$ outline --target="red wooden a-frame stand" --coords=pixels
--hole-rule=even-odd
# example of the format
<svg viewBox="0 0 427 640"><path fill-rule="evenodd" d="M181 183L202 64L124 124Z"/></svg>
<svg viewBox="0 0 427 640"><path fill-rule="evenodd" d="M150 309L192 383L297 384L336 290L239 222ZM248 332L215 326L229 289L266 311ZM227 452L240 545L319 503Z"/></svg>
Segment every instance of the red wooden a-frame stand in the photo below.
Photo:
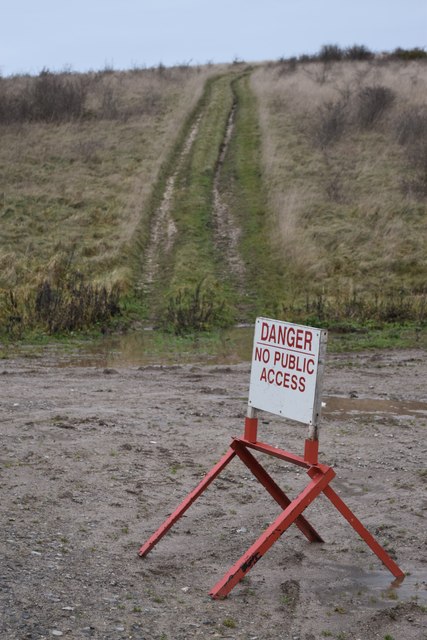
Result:
<svg viewBox="0 0 427 640"><path fill-rule="evenodd" d="M336 474L331 467L318 462L318 446L317 429L310 429L310 437L306 439L303 457L258 441L257 437L258 423L255 409L249 405L243 437L233 438L229 450L196 487L139 550L139 555L144 558L159 541L230 462L237 455L280 506L284 510L210 591L212 598L224 598L261 558L281 535L294 523L310 542L323 542L322 538L302 514L312 501L322 493L326 496L396 578L403 579L405 574L331 487L330 483ZM310 481L301 493L293 500L289 499L251 452L251 449L280 459L306 469Z"/></svg>

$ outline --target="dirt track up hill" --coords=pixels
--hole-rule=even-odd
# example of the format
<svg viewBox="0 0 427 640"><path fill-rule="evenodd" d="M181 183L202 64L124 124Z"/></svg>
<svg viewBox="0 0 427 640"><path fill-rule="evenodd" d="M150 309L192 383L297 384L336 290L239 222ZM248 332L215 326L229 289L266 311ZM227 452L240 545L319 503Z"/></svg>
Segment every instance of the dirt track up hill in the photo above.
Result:
<svg viewBox="0 0 427 640"><path fill-rule="evenodd" d="M248 277L248 258L242 249L243 238L261 232L250 220L255 217L246 209L239 170L236 164L236 148L242 135L247 136L247 130L239 129L239 122L244 105L240 95L250 93L246 72L224 74L208 81L203 95L178 138L173 152L157 186L157 200L151 211L147 239L141 251L137 287L142 291L151 321L155 318L167 298L183 288L196 286L207 279L214 282L222 294L243 300L253 285Z"/></svg>

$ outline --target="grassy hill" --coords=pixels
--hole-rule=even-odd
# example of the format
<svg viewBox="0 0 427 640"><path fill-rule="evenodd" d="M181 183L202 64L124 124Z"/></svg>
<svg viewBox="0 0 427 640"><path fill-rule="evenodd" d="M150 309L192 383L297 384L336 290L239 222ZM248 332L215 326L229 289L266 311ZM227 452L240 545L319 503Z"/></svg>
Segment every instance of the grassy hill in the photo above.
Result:
<svg viewBox="0 0 427 640"><path fill-rule="evenodd" d="M247 65L137 69L125 73L55 74L44 71L37 77L0 78L0 333L16 337L36 328L51 332L107 325L117 317L122 324L137 321L182 331L252 320L258 312L294 320L332 325L406 322L425 323L427 256L426 200L427 196L427 63L423 60L330 61L318 59Z"/></svg>
<svg viewBox="0 0 427 640"><path fill-rule="evenodd" d="M285 306L304 315L310 309L323 318L383 319L387 320L425 317L427 258L427 103L427 66L425 62L402 63L398 61L352 62L300 64L296 69L285 62L256 70L251 79L259 102L262 127L263 163L269 204L275 221L275 243L282 253L287 285Z"/></svg>

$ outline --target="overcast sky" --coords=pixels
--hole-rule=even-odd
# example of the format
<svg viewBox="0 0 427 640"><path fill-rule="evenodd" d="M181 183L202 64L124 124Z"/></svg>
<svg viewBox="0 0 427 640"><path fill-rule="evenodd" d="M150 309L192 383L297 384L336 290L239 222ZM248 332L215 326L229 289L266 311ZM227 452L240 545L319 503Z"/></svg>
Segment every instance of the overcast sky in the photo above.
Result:
<svg viewBox="0 0 427 640"><path fill-rule="evenodd" d="M250 61L276 60L281 57L317 52L323 44L338 44L343 47L355 44L364 44L374 51L392 50L398 46L406 48L427 46L427 0L0 0L0 70L3 76L19 73L38 73L42 69L60 70L66 67L78 71L97 70L109 67L128 69L137 66L171 65L184 63L231 62L235 59Z"/></svg>

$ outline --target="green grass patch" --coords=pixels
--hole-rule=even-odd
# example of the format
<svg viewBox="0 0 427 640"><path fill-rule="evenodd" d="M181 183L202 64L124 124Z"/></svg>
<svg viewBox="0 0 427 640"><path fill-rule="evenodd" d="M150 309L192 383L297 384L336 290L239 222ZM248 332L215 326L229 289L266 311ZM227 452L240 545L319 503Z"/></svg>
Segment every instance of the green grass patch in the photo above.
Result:
<svg viewBox="0 0 427 640"><path fill-rule="evenodd" d="M180 288L176 294L168 296L168 305L163 316L162 323L163 329L181 335L193 332L208 331L218 327L231 325L233 321L233 311L222 291L218 281L211 282L202 281L193 287Z"/></svg>
<svg viewBox="0 0 427 640"><path fill-rule="evenodd" d="M196 138L177 179L177 193L173 207L173 217L177 227L177 237L173 253L173 270L165 274L169 282L168 288L172 293L182 286L195 285L204 278L217 272L216 256L212 237L212 194L215 169L233 98L230 86L230 76L226 75L208 83L204 97L201 118Z"/></svg>
<svg viewBox="0 0 427 640"><path fill-rule="evenodd" d="M221 176L222 186L230 208L241 229L240 247L247 271L245 298L246 314L247 319L261 312L267 315L275 312L283 285L280 263L271 241L273 227L263 177L261 151L261 134L258 117L258 104L250 85L250 75L247 73L233 81L233 89L237 106L234 132Z"/></svg>
<svg viewBox="0 0 427 640"><path fill-rule="evenodd" d="M345 332L340 329L331 328L329 331L328 342L328 351L335 353L355 351L361 351L369 349L410 349L414 348L427 349L427 326L408 323L407 325L392 324L384 326L380 328L369 328L364 325L353 326L353 330L349 330Z"/></svg>

